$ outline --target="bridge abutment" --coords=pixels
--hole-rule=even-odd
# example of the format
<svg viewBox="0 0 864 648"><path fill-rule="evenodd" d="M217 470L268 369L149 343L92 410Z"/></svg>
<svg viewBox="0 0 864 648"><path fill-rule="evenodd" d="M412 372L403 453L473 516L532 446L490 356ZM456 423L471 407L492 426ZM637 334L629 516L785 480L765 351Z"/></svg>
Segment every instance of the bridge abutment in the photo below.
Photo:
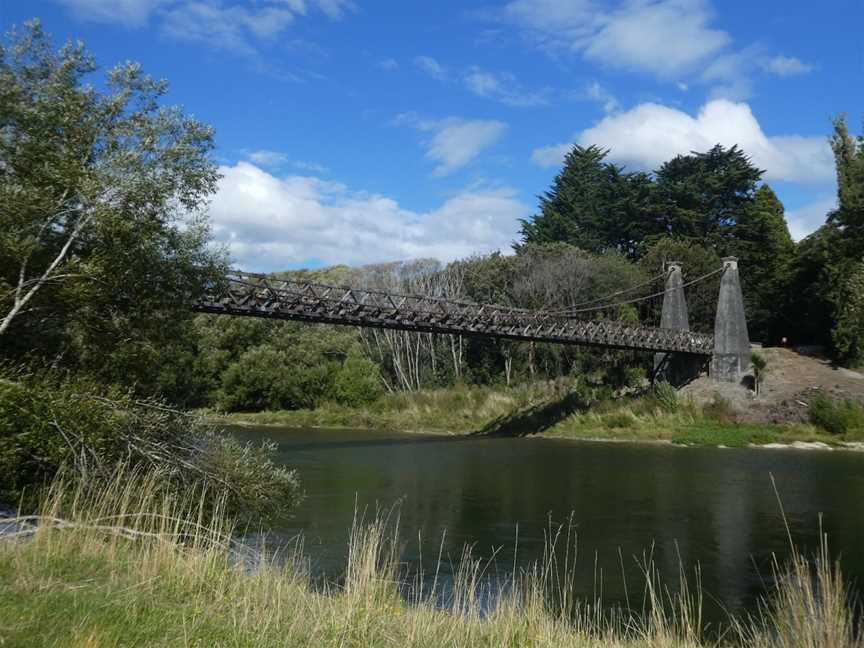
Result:
<svg viewBox="0 0 864 648"><path fill-rule="evenodd" d="M710 374L716 381L731 382L740 382L750 368L751 349L738 268L738 260L734 257L727 257L723 259L724 266L716 312L714 339L714 351L711 362Z"/></svg>
<svg viewBox="0 0 864 648"><path fill-rule="evenodd" d="M661 315L660 328L682 331L689 331L689 312L684 290L684 285L681 262L673 261L667 263L667 275ZM685 384L696 378L700 371L700 361L695 357L674 353L656 353L654 360L654 379L661 377L671 384L678 386Z"/></svg>

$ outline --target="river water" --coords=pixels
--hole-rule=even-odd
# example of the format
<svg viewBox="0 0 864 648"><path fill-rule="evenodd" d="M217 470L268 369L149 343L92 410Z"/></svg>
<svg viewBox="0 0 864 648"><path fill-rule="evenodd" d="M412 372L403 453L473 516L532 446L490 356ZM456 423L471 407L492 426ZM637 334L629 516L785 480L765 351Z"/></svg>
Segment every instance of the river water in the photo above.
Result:
<svg viewBox="0 0 864 648"><path fill-rule="evenodd" d="M817 549L821 516L832 554L840 557L845 576L864 583L864 454L844 451L690 448L650 444L582 442L540 438L483 438L337 430L237 427L230 431L243 440L270 439L278 444L280 460L298 471L307 497L291 520L270 539L278 544L301 534L316 575L336 580L344 568L349 530L356 511L398 506L403 560L409 568L432 570L443 547L441 575L445 583L466 544L472 545L474 558L493 558L485 577L493 581L541 558L548 531L571 521L577 534L579 556L576 572L576 594L590 598L601 593L605 605L621 605L640 596L641 561L649 552L662 580L674 588L682 565L689 575L699 566L709 619L720 620L726 612L753 611L769 579L772 551L782 559L790 552L781 510L770 480L773 474L794 542L806 552Z"/></svg>

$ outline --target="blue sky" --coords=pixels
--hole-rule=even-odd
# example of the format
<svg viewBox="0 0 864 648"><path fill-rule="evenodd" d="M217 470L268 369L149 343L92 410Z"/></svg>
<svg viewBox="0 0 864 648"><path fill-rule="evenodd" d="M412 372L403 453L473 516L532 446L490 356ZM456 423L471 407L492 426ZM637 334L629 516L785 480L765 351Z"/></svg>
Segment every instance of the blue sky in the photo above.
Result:
<svg viewBox="0 0 864 648"><path fill-rule="evenodd" d="M56 40L83 38L104 68L124 60L139 60L150 74L170 81L169 101L216 127L217 155L223 178L209 208L216 238L228 245L236 265L255 271L341 263L355 264L430 256L446 260L508 247L517 237L519 221L535 212L537 195L549 186L568 147L575 142L609 147L611 159L633 169L652 169L675 154L706 149L716 143L740 145L760 167L785 204L791 231L797 239L818 227L835 201L833 165L827 142L831 116L846 112L856 133L864 107L864 40L860 35L864 6L861 0L813 3L682 0L516 0L497 2L374 2L363 0L0 0L0 17L5 28L37 15Z"/></svg>

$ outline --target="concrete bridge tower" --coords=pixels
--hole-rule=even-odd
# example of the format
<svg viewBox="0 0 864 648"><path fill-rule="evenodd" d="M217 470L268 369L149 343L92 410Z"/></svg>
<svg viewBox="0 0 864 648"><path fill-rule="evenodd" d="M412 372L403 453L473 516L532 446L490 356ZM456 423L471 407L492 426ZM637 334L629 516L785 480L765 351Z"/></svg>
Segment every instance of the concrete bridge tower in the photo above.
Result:
<svg viewBox="0 0 864 648"><path fill-rule="evenodd" d="M690 331L688 307L685 295L681 263L677 261L669 261L667 265L667 275L661 315L660 328L686 331ZM680 354L664 353L657 353L654 360L655 378L661 377L677 387L697 378L701 367L698 359Z"/></svg>
<svg viewBox="0 0 864 648"><path fill-rule="evenodd" d="M734 257L727 257L722 260L724 265L716 313L714 339L715 348L711 362L710 374L715 380L727 382L740 382L750 368L751 349L738 268L738 259Z"/></svg>

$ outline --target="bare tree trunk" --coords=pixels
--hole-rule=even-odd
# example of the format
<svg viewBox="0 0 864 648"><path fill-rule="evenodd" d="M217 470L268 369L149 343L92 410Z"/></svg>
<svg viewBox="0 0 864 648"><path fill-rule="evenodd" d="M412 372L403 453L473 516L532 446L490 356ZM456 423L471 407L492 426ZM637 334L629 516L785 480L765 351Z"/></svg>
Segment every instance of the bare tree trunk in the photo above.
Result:
<svg viewBox="0 0 864 648"><path fill-rule="evenodd" d="M0 337L7 331L15 317L19 315L40 289L51 280L57 278L55 273L60 265L65 260L72 245L78 237L90 219L89 215L85 215L78 220L61 249L46 269L38 278L28 281L26 277L30 254L23 260L19 272L18 282L13 294L13 305L0 322ZM57 218L56 214L45 221L37 237L38 240L45 231Z"/></svg>

